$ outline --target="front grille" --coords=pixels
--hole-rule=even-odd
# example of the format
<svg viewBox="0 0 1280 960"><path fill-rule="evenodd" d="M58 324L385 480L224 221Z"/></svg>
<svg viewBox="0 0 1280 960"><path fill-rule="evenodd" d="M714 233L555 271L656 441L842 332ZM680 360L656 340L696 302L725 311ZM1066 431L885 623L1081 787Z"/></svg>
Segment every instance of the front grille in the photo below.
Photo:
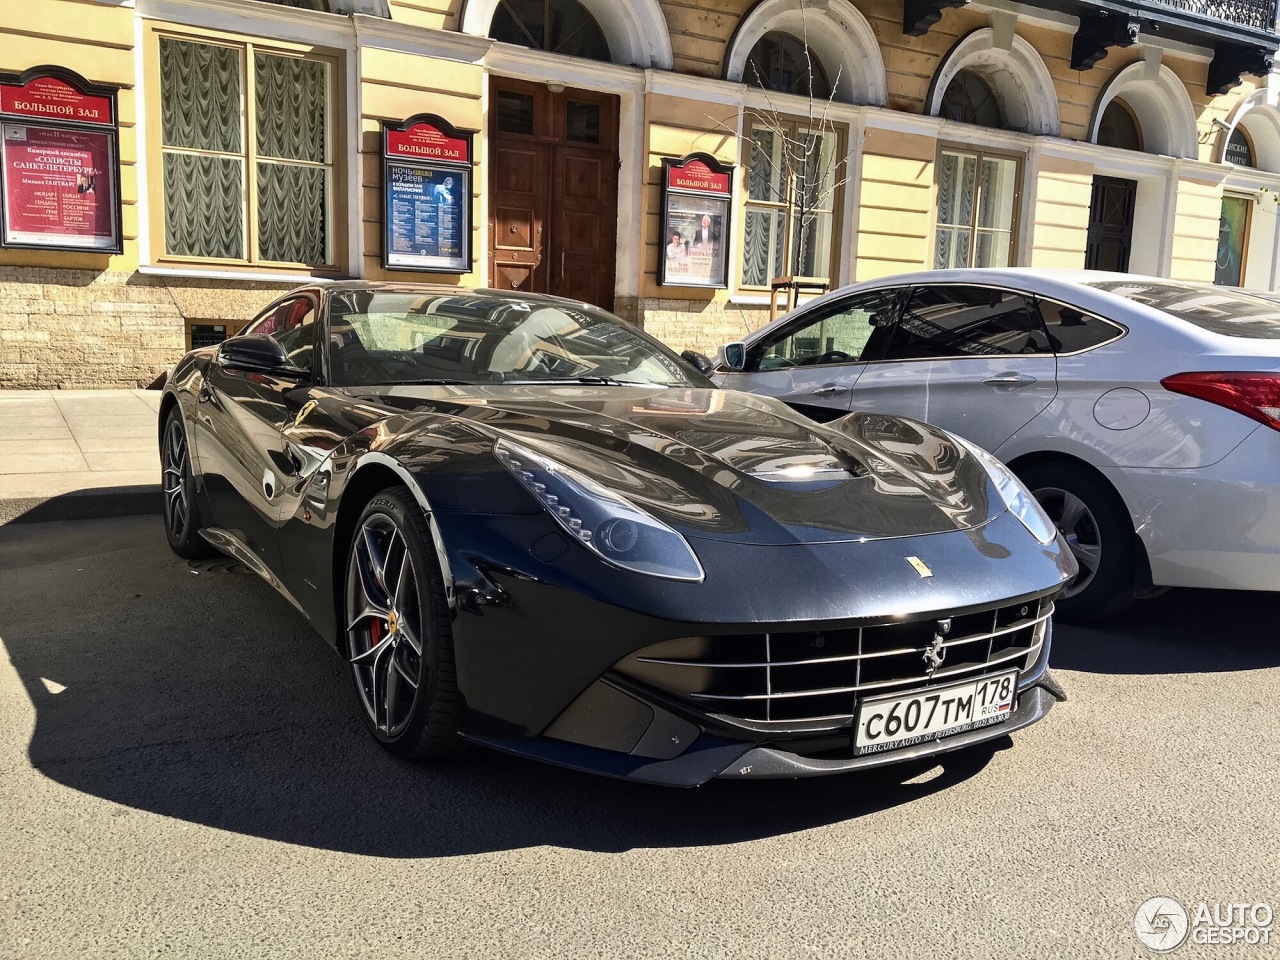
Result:
<svg viewBox="0 0 1280 960"><path fill-rule="evenodd" d="M959 616L852 626L834 629L687 637L662 642L638 651L617 664L614 668L629 678L691 703L700 711L721 720L777 731L835 729L850 724L859 698L940 685L1013 668L1026 670L1038 660L1054 605L1044 598ZM927 649L944 658L929 676Z"/></svg>

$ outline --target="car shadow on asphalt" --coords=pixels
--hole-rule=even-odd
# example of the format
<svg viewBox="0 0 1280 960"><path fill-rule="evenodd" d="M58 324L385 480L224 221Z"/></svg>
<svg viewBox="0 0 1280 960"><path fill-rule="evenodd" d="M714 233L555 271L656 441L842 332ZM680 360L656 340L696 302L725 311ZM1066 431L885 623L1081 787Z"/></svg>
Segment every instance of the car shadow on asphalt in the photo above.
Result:
<svg viewBox="0 0 1280 960"><path fill-rule="evenodd" d="M157 524L138 532L137 522L114 521L127 535L105 544L34 541L18 554L0 552L0 636L35 708L35 728L26 752L35 770L61 785L135 809L211 827L305 846L380 857L444 857L548 845L604 852L644 848L737 843L840 822L857 831L857 818L922 799L980 774L1008 738L931 763L922 762L873 772L797 781L720 781L689 791L607 780L476 749L450 762L423 767L396 760L377 746L361 726L344 666L291 608L255 577L227 560L185 564L169 555Z"/></svg>
<svg viewBox="0 0 1280 960"><path fill-rule="evenodd" d="M1169 591L1154 599L1138 601L1123 614L1101 624L1089 627L1055 623L1051 667L1067 670L1116 675L1158 675L1230 672L1263 669L1280 665L1280 643L1275 624L1280 611L1280 597L1273 593L1185 589Z"/></svg>

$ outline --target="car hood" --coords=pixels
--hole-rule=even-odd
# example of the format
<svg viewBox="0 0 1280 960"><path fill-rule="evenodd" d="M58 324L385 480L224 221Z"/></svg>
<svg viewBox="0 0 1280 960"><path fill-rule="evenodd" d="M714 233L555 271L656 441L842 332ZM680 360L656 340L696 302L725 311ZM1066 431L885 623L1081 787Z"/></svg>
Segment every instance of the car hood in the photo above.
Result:
<svg viewBox="0 0 1280 960"><path fill-rule="evenodd" d="M453 442L481 440L494 469L485 471L494 482L470 485L465 497L441 490L446 508L495 513L527 511L534 502L513 481L509 484L488 449L499 437L525 446L586 475L689 536L752 543L814 543L901 537L979 527L1006 509L984 467L947 433L921 422L883 414L855 413L828 424L817 424L771 398L718 389L573 386L395 387L360 391L361 399L395 411L384 428L396 456L413 468L416 448L438 461L439 446L414 444L414 435L441 431L443 415Z"/></svg>

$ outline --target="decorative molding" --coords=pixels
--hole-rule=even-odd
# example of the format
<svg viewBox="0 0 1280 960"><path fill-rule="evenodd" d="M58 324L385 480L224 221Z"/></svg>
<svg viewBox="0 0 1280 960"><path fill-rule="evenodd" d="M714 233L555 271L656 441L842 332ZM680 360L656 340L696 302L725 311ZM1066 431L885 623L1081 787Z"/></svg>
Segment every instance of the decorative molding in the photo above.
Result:
<svg viewBox="0 0 1280 960"><path fill-rule="evenodd" d="M1128 13L1110 12L1105 9L1082 17L1072 45L1071 68L1075 70L1089 70L1106 57L1111 47L1129 47L1138 41L1140 29L1138 18Z"/></svg>
<svg viewBox="0 0 1280 960"><path fill-rule="evenodd" d="M178 25L191 26L283 41L307 44L352 51L355 44L351 17L248 0L137 0L136 10L139 17Z"/></svg>
<svg viewBox="0 0 1280 960"><path fill-rule="evenodd" d="M1057 92L1047 67L1034 47L1025 39L1015 35L1007 52L994 46L994 29L988 27L975 30L956 43L940 63L926 96L925 113L936 117L948 86L961 70L972 70L988 82L1001 102L1006 121L1011 128L1033 134L1057 136L1060 129Z"/></svg>
<svg viewBox="0 0 1280 960"><path fill-rule="evenodd" d="M359 45L380 49L460 62L477 63L484 59L495 42L487 37L475 37L457 32L418 27L366 15L356 14L351 17Z"/></svg>
<svg viewBox="0 0 1280 960"><path fill-rule="evenodd" d="M869 22L848 0L827 0L821 8L810 4L798 5L792 0L761 0L740 22L729 42L724 61L723 79L756 87L751 78L745 77L747 58L760 39L770 32L785 33L807 44L832 80L839 76L834 102L883 106L888 100L888 85L879 42Z"/></svg>
<svg viewBox="0 0 1280 960"><path fill-rule="evenodd" d="M1198 155L1198 140L1194 107L1186 88L1179 77L1166 65L1160 64L1156 80L1148 79L1148 63L1140 60L1118 71L1103 87L1094 106L1088 129L1087 141L1095 144L1104 111L1113 98L1121 96L1137 117L1147 152L1189 159Z"/></svg>
<svg viewBox="0 0 1280 960"><path fill-rule="evenodd" d="M902 31L907 36L922 36L928 33L929 29L940 20L944 9L966 6L970 0L904 0Z"/></svg>
<svg viewBox="0 0 1280 960"><path fill-rule="evenodd" d="M667 22L657 0L578 0L591 15L606 37L614 64L642 68L654 67L671 71L674 62ZM462 33L480 37L487 37L500 0L465 0L458 27Z"/></svg>
<svg viewBox="0 0 1280 960"><path fill-rule="evenodd" d="M1246 73L1265 78L1271 73L1275 60L1275 50L1255 47L1243 47L1230 44L1220 44L1215 49L1215 54L1208 70L1206 92L1211 96L1225 94L1240 83L1242 75Z"/></svg>

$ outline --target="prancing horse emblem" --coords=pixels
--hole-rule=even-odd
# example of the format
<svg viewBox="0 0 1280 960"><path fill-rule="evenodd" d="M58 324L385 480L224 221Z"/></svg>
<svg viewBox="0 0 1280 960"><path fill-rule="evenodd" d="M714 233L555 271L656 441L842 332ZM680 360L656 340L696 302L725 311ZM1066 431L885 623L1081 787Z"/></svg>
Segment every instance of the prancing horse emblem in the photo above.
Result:
<svg viewBox="0 0 1280 960"><path fill-rule="evenodd" d="M937 630L934 635L933 641L925 650L923 656L926 663L926 676L931 677L946 659L946 651L944 645L946 636L951 628L951 620L947 619L937 620Z"/></svg>

